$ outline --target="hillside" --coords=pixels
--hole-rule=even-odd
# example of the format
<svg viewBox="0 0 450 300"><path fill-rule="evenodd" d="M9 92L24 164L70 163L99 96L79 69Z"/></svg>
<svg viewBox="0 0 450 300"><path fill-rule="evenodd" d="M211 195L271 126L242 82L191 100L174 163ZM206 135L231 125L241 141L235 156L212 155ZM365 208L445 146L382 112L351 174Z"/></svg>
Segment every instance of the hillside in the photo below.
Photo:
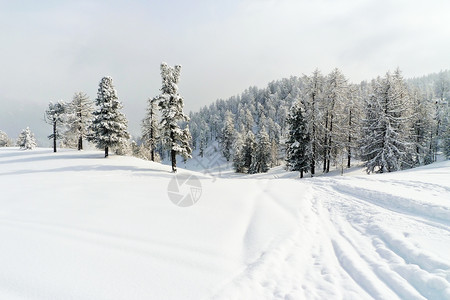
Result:
<svg viewBox="0 0 450 300"><path fill-rule="evenodd" d="M107 159L98 151L63 151L53 154L49 148L24 151L13 148L0 148L0 299L341 299L450 299L450 160L414 169L389 174L334 176L301 179L277 178L273 173L222 178L180 169L178 179L199 178L192 187L175 180L169 166L128 157L113 156ZM174 195L190 195L199 201L190 207L179 207L172 202ZM174 191L177 182L179 191Z"/></svg>

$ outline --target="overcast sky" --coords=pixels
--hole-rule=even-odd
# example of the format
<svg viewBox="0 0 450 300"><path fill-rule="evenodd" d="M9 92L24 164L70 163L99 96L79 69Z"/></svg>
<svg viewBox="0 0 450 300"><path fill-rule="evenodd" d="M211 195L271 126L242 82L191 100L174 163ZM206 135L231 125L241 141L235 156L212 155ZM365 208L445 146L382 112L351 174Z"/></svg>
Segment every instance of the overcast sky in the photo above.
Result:
<svg viewBox="0 0 450 300"><path fill-rule="evenodd" d="M270 81L293 75L310 74L316 67L326 73L338 66L353 83L369 79L400 66L405 77L418 76L450 68L450 0L407 1L365 0L271 1L259 0L195 1L114 1L0 0L0 118L9 110L30 102L36 107L42 107L52 100L71 100L75 91L84 91L94 100L100 78L106 75L112 76L120 99L123 103L133 133L138 134L139 122L143 117L147 97L158 95L160 84L159 66L162 60L171 65L181 64L180 94L185 98L186 111L195 110L220 98L226 98L239 93L250 86L264 87ZM4 116L0 123L0 129L11 127ZM16 124L24 118L14 115ZM43 112L34 112L41 120Z"/></svg>

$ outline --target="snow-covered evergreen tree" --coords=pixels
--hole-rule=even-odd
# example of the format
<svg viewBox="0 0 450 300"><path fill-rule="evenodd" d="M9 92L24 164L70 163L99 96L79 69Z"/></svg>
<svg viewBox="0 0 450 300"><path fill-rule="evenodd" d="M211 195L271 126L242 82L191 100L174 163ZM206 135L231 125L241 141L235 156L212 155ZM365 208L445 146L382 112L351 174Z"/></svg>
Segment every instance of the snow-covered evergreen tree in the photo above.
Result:
<svg viewBox="0 0 450 300"><path fill-rule="evenodd" d="M35 148L37 144L35 139L34 135L29 128L28 126L26 129L22 130L22 131L19 135L17 141L17 146L18 146L22 149L27 150L31 150Z"/></svg>
<svg viewBox="0 0 450 300"><path fill-rule="evenodd" d="M205 133L203 131L200 133L199 140L200 138L199 145L199 156L203 158L204 157L204 153L206 146L206 140Z"/></svg>
<svg viewBox="0 0 450 300"><path fill-rule="evenodd" d="M361 135L361 118L362 120L361 111L361 99L365 93L367 84L364 82L359 85L349 85L347 99L347 103L343 107L343 116L341 121L340 136L341 143L341 147L346 148L341 150L346 152L347 160L347 168L351 168L351 160L353 156L357 155L358 145Z"/></svg>
<svg viewBox="0 0 450 300"><path fill-rule="evenodd" d="M122 106L118 99L117 93L114 87L111 77L107 76L102 78L97 93L96 104L97 108L93 113L94 118L89 128L91 133L88 140L96 144L97 147L105 150L105 157L108 157L110 148L119 147L127 143L127 141L130 137L127 131L127 120L123 113L121 112Z"/></svg>
<svg viewBox="0 0 450 300"><path fill-rule="evenodd" d="M0 147L8 147L12 145L12 143L8 136L4 131L0 130Z"/></svg>
<svg viewBox="0 0 450 300"><path fill-rule="evenodd" d="M249 172L252 162L253 155L255 150L255 136L252 131L248 131L244 137L244 141L241 152L242 158L242 168L245 172Z"/></svg>
<svg viewBox="0 0 450 300"><path fill-rule="evenodd" d="M191 157L192 150L190 146L190 142L191 136L188 127L183 129L180 127L181 123L189 121L188 116L183 112L184 100L178 93L178 85L177 87L180 75L181 67L179 64L172 68L163 62L161 65L161 72L162 82L161 95L158 97L159 105L161 112L161 119L160 123L161 127L161 137L166 147L170 152L172 167L172 171L176 173L176 155L181 155L186 159Z"/></svg>
<svg viewBox="0 0 450 300"><path fill-rule="evenodd" d="M413 104L412 127L412 142L414 143L415 151L415 159L416 165L430 164L434 161L433 148L433 136L435 125L435 121L433 118L433 104L424 97L416 87L411 93L411 100Z"/></svg>
<svg viewBox="0 0 450 300"><path fill-rule="evenodd" d="M271 146L269 137L266 131L265 127L262 127L258 133L255 148L252 154L251 164L248 173L252 174L257 173L264 173L268 171L270 166L271 161L271 157L270 148Z"/></svg>
<svg viewBox="0 0 450 300"><path fill-rule="evenodd" d="M290 112L287 119L288 129L288 136L286 142L286 160L288 169L292 171L300 171L300 178L303 178L303 174L309 172L311 164L310 151L308 151L310 144L309 134L307 129L307 125L305 117L305 113L301 102L297 101L291 108Z"/></svg>
<svg viewBox="0 0 450 300"><path fill-rule="evenodd" d="M304 76L305 86L303 93L303 100L305 107L305 117L307 121L307 128L310 141L310 146L308 151L310 151L310 168L311 176L315 175L316 162L323 147L322 141L320 121L322 115L319 104L320 104L323 98L323 86L324 78L318 69L316 69L311 76Z"/></svg>
<svg viewBox="0 0 450 300"><path fill-rule="evenodd" d="M157 98L149 98L148 101L146 115L142 122L142 139L144 146L148 148L150 152L150 160L155 162L155 153L159 136L159 128L158 123L156 101L157 103Z"/></svg>
<svg viewBox="0 0 450 300"><path fill-rule="evenodd" d="M243 150L244 142L242 138L242 135L238 132L236 132L235 135L233 149L234 149L233 160L233 167L236 173L243 173L245 172L244 165L244 161Z"/></svg>
<svg viewBox="0 0 450 300"><path fill-rule="evenodd" d="M83 150L83 140L88 138L89 132L89 128L92 122L93 118L93 103L85 93L81 92L76 92L73 97L67 108L68 119L67 122L68 128L65 134L67 137L66 143L72 144L76 144L77 150Z"/></svg>
<svg viewBox="0 0 450 300"><path fill-rule="evenodd" d="M443 152L447 159L450 159L450 126L447 126L444 136L444 141L443 143L444 147Z"/></svg>
<svg viewBox="0 0 450 300"><path fill-rule="evenodd" d="M271 140L270 156L271 158L271 167L274 167L279 165L280 164L279 159L279 149L278 144L275 140Z"/></svg>
<svg viewBox="0 0 450 300"><path fill-rule="evenodd" d="M61 139L62 135L60 131L65 119L66 108L66 104L61 101L56 103L50 102L48 108L45 112L45 121L52 126L53 131L48 137L49 139L53 139L53 151L57 153L57 139Z"/></svg>
<svg viewBox="0 0 450 300"><path fill-rule="evenodd" d="M244 112L244 124L246 132L248 132L252 130L253 129L254 119L250 110L247 107Z"/></svg>
<svg viewBox="0 0 450 300"><path fill-rule="evenodd" d="M410 134L408 126L411 118L409 108L409 97L399 70L392 75L388 72L384 78L375 80L372 93L368 99L365 107L366 115L364 122L364 134L361 151L365 164L368 173L375 172L390 172L406 168L412 166L408 156L412 145L409 140Z"/></svg>
<svg viewBox="0 0 450 300"><path fill-rule="evenodd" d="M231 111L226 111L225 116L224 126L222 130L221 139L220 141L222 153L225 158L226 158L227 162L231 160L230 159L232 155L232 150L234 141L235 131L234 124Z"/></svg>
<svg viewBox="0 0 450 300"><path fill-rule="evenodd" d="M328 173L330 169L330 162L336 158L338 150L343 148L345 143L345 137L342 133L343 126L342 122L344 119L343 113L344 105L347 105L348 89L347 80L340 70L336 68L326 77L324 88L323 107L322 106L323 111L324 121L322 124L324 134L323 145L324 146L323 153L323 172Z"/></svg>

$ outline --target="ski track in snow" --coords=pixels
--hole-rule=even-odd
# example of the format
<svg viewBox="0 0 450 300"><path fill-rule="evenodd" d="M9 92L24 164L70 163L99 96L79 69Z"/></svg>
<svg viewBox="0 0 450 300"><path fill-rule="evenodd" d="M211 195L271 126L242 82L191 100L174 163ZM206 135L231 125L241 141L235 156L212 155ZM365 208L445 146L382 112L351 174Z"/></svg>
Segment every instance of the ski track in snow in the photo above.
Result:
<svg viewBox="0 0 450 300"><path fill-rule="evenodd" d="M399 234L398 228L390 228L385 219L393 219L405 229L412 227L421 227L427 232L431 232L450 241L450 206L440 206L382 192L346 185L345 180L323 178L306 183L298 182L299 190L306 191L311 197L304 199L297 210L297 227L288 238L273 248L262 251L260 257L239 274L214 295L213 299L240 299L243 294L245 299L322 299L326 298L347 299L450 299L450 261L443 259L416 246L407 239L408 233ZM430 188L439 193L450 194L447 186L395 180L390 182L420 191ZM268 189L265 194L271 197L271 201L279 201L280 197L274 196L275 191ZM309 258L303 253L312 253ZM346 287L338 290L336 286Z"/></svg>

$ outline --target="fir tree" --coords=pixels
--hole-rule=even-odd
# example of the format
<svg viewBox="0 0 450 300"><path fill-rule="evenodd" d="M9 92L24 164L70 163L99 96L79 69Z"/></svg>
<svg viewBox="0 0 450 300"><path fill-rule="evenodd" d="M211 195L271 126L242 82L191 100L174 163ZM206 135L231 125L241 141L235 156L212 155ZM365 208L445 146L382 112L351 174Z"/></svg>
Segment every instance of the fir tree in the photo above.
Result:
<svg viewBox="0 0 450 300"><path fill-rule="evenodd" d="M68 138L72 137L75 141L76 146L78 150L83 150L83 140L88 138L89 132L89 128L92 122L93 103L85 93L81 92L78 92L74 94L72 101L69 103L68 108L69 117L68 120L68 129L64 135L68 135Z"/></svg>
<svg viewBox="0 0 450 300"><path fill-rule="evenodd" d="M234 125L231 112L227 111L225 114L225 122L224 126L222 130L221 139L221 143L222 153L225 158L226 158L227 162L229 161L232 155L232 150L234 141L233 141L235 133Z"/></svg>
<svg viewBox="0 0 450 300"><path fill-rule="evenodd" d="M443 152L447 159L450 159L450 126L447 126L444 136L444 144L443 142L444 147Z"/></svg>
<svg viewBox="0 0 450 300"><path fill-rule="evenodd" d="M18 137L17 142L17 146L18 146L22 149L27 150L31 150L35 148L36 146L36 141L34 135L29 128L28 126L26 129L22 130L22 131Z"/></svg>
<svg viewBox="0 0 450 300"><path fill-rule="evenodd" d="M310 143L309 133L308 133L304 110L300 101L297 101L291 108L290 112L286 121L288 126L288 135L286 143L286 160L288 169L292 171L300 171L300 178L303 178L303 174L308 172L310 170L311 162L310 153L308 150Z"/></svg>
<svg viewBox="0 0 450 300"><path fill-rule="evenodd" d="M433 112L433 105L426 99L421 94L416 88L411 94L413 106L412 127L412 140L414 144L416 160L416 165L429 164L433 162L433 141L432 139L435 123L432 116Z"/></svg>
<svg viewBox="0 0 450 300"><path fill-rule="evenodd" d="M157 98L148 99L148 103L146 115L142 122L142 139L144 146L148 147L150 151L150 160L155 162L155 152L159 135L158 121L156 113L157 107L156 109L156 104Z"/></svg>
<svg viewBox="0 0 450 300"><path fill-rule="evenodd" d="M241 152L242 160L242 168L245 172L249 172L250 168L251 168L253 156L255 148L255 137L252 131L248 131L246 135L245 136L244 141Z"/></svg>
<svg viewBox="0 0 450 300"><path fill-rule="evenodd" d="M45 112L45 119L48 124L52 125L53 132L48 137L49 139L53 139L53 151L57 153L57 145L56 141L62 137L60 132L60 128L63 124L65 118L66 106L62 101L58 101L60 102L54 103L50 102L48 108Z"/></svg>
<svg viewBox="0 0 450 300"><path fill-rule="evenodd" d="M199 148L199 153L200 157L204 158L204 151L206 146L206 142L205 133L202 131L200 134L199 138L200 140L199 145L200 143Z"/></svg>
<svg viewBox="0 0 450 300"><path fill-rule="evenodd" d="M184 100L178 93L178 83L180 75L181 67L179 64L172 68L165 63L161 63L161 72L162 82L161 95L158 97L159 105L161 112L161 119L160 123L161 127L161 133L162 139L166 147L170 152L172 167L172 171L176 173L176 155L181 155L186 159L191 157L191 148L189 144L191 137L188 127L181 130L180 123L189 121L188 116L183 112Z"/></svg>
<svg viewBox="0 0 450 300"><path fill-rule="evenodd" d="M109 77L103 77L99 85L96 101L97 109L93 113L94 118L90 128L91 134L88 138L88 140L94 142L98 148L105 150L105 157L108 157L109 153L109 148L118 147L122 146L130 137L127 131L127 122L126 118L120 110L122 109L122 105L118 99L117 93L113 85L112 78L108 76Z"/></svg>
<svg viewBox="0 0 450 300"><path fill-rule="evenodd" d="M323 106L325 122L322 124L324 133L323 146L324 146L323 153L323 172L328 173L330 169L330 163L332 159L335 159L338 151L346 141L343 141L342 130L343 125L341 121L343 121L343 110L344 104L347 104L348 88L346 79L339 69L335 68L328 76L327 75L324 90Z"/></svg>
<svg viewBox="0 0 450 300"><path fill-rule="evenodd" d="M364 124L364 136L361 149L367 172L381 172L379 173L390 172L410 167L412 166L408 156L410 150L411 144L408 139L410 135L408 124L410 120L410 114L408 104L408 95L399 70L397 70L393 76L389 73L382 79L378 79L374 84L372 95L368 99L366 106L366 116Z"/></svg>
<svg viewBox="0 0 450 300"><path fill-rule="evenodd" d="M243 152L244 140L243 142L242 135L238 132L236 132L235 135L233 147L234 151L233 158L233 165L235 172L239 173L243 173L245 172L244 165L244 159Z"/></svg>
<svg viewBox="0 0 450 300"><path fill-rule="evenodd" d="M346 148L346 149L341 151L346 151L347 159L347 168L351 168L351 161L352 157L355 153L358 148L358 141L360 140L361 126L361 99L363 92L363 87L356 85L350 85L348 89L347 103L343 106L343 118L341 121L341 147ZM365 86L364 82L361 86Z"/></svg>
<svg viewBox="0 0 450 300"><path fill-rule="evenodd" d="M268 134L267 133L265 127L262 127L258 134L257 138L257 142L254 150L252 154L252 158L251 165L249 169L248 173L252 174L257 173L263 173L268 172L271 160L270 146L271 146Z"/></svg>
<svg viewBox="0 0 450 300"><path fill-rule="evenodd" d="M12 145L11 141L6 133L0 130L0 147L8 147Z"/></svg>
<svg viewBox="0 0 450 300"><path fill-rule="evenodd" d="M305 106L305 116L308 125L307 128L310 141L310 149L311 153L310 160L310 168L311 176L315 175L316 161L322 148L320 127L320 122L321 112L319 108L319 105L323 98L323 84L324 78L317 68L310 77L306 76L304 77L305 85L303 92L303 99Z"/></svg>

